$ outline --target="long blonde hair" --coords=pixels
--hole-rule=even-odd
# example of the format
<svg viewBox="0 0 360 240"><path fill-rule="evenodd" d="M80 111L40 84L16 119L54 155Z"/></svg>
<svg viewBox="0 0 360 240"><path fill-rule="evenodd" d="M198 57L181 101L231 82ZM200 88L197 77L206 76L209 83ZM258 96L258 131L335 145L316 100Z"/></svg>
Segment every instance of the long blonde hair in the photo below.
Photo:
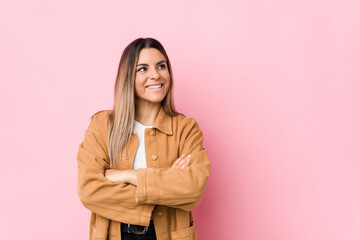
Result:
<svg viewBox="0 0 360 240"><path fill-rule="evenodd" d="M112 166L117 166L119 159L118 160L119 155L128 142L132 134L135 117L135 87L136 65L137 64L140 51L145 48L154 48L160 51L164 56L168 66L167 66L170 76L170 83L168 91L161 104L163 106L166 113L171 116L175 116L179 114L175 109L173 101L173 78L171 66L168 56L164 48L159 41L152 38L138 38L129 44L123 51L119 64L114 91L114 102L112 111L109 118L108 153Z"/></svg>

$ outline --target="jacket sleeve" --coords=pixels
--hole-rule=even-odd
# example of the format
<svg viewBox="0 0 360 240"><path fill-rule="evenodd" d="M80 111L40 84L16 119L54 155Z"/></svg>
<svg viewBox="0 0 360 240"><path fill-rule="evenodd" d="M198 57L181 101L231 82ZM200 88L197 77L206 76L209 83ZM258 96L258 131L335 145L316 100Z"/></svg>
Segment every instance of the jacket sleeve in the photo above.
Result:
<svg viewBox="0 0 360 240"><path fill-rule="evenodd" d="M169 207L179 208L186 211L191 211L201 201L209 175L210 163L206 151L203 147L203 134L194 118L190 118L191 123L188 123L182 132L182 136L180 142L180 155L185 154L186 156L191 154L191 158L187 167L181 169L179 168L153 168L137 169L137 187L135 199L138 204L150 204L165 205Z"/></svg>
<svg viewBox="0 0 360 240"><path fill-rule="evenodd" d="M91 121L85 133L83 142L80 145L78 149L77 159L78 167L78 195L83 205L88 209L97 214L109 219L118 221L123 220L118 217L125 214L118 214L120 213L124 213L135 207L135 196L136 186L125 183L116 183L112 182L105 177L105 170L109 168L109 158L107 152L105 141L107 141L107 135L105 132L105 121L102 119L95 115Z"/></svg>

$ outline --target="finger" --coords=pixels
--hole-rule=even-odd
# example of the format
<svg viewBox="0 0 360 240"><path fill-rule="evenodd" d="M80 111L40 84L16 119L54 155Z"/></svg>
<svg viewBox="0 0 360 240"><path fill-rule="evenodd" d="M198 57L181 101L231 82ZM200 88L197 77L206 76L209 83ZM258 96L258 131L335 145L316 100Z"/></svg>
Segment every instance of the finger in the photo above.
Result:
<svg viewBox="0 0 360 240"><path fill-rule="evenodd" d="M186 161L184 165L184 167L188 166L190 161L190 156Z"/></svg>
<svg viewBox="0 0 360 240"><path fill-rule="evenodd" d="M190 159L189 158L181 168L183 168L187 167Z"/></svg>
<svg viewBox="0 0 360 240"><path fill-rule="evenodd" d="M172 167L176 168L176 166L177 168L180 162L183 158L185 154L184 154L182 155L176 160L174 162L172 165Z"/></svg>
<svg viewBox="0 0 360 240"><path fill-rule="evenodd" d="M180 158L178 159L176 159L173 163L171 167L173 167L173 168L177 166L177 165L180 160Z"/></svg>
<svg viewBox="0 0 360 240"><path fill-rule="evenodd" d="M181 168L187 163L189 158L191 157L191 154L189 155L184 158L185 154L183 154L173 163L172 167L175 168Z"/></svg>
<svg viewBox="0 0 360 240"><path fill-rule="evenodd" d="M187 165L190 159L191 155L188 155L187 157L183 159L183 160L179 165L179 167L183 168L184 167Z"/></svg>
<svg viewBox="0 0 360 240"><path fill-rule="evenodd" d="M174 168L178 168L181 164L182 159L178 159L178 161L177 159L173 166Z"/></svg>

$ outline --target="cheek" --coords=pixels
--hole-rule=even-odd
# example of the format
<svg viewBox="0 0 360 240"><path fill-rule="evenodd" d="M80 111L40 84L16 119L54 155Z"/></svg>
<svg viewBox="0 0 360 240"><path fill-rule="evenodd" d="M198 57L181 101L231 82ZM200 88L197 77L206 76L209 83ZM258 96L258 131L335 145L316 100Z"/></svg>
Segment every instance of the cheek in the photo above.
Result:
<svg viewBox="0 0 360 240"><path fill-rule="evenodd" d="M162 78L165 79L168 85L170 84L170 75L167 71L166 73L163 73Z"/></svg>
<svg viewBox="0 0 360 240"><path fill-rule="evenodd" d="M170 87L171 82L170 77L170 75L168 75L167 82L167 89L171 88Z"/></svg>
<svg viewBox="0 0 360 240"><path fill-rule="evenodd" d="M141 78L137 77L135 80L135 91L136 95L137 95L141 94L144 90L143 89L143 80L142 82Z"/></svg>

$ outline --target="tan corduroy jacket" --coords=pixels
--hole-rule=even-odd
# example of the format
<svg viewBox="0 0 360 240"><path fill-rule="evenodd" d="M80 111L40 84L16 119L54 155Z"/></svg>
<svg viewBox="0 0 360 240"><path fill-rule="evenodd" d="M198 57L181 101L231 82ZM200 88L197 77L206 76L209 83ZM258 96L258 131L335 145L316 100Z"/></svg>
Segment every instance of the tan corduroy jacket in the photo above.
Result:
<svg viewBox="0 0 360 240"><path fill-rule="evenodd" d="M120 222L148 226L152 215L158 240L169 240L174 239L178 240L197 239L194 221L191 210L201 201L209 175L210 162L203 146L203 134L194 118L188 118L183 115L172 117L166 114L162 106L152 127L145 129L145 147L147 168L137 169L137 186L125 183L109 181L104 175L106 169L112 168L108 154L108 134L109 130L108 121L111 110L104 110L94 115L85 133L83 142L79 145L77 157L78 169L78 195L83 205L91 211L90 228L90 240L98 239L121 240ZM133 164L138 145L138 137L134 130L131 139L122 152L117 169L133 169ZM186 168L171 168L172 163L183 154L192 156Z"/></svg>

